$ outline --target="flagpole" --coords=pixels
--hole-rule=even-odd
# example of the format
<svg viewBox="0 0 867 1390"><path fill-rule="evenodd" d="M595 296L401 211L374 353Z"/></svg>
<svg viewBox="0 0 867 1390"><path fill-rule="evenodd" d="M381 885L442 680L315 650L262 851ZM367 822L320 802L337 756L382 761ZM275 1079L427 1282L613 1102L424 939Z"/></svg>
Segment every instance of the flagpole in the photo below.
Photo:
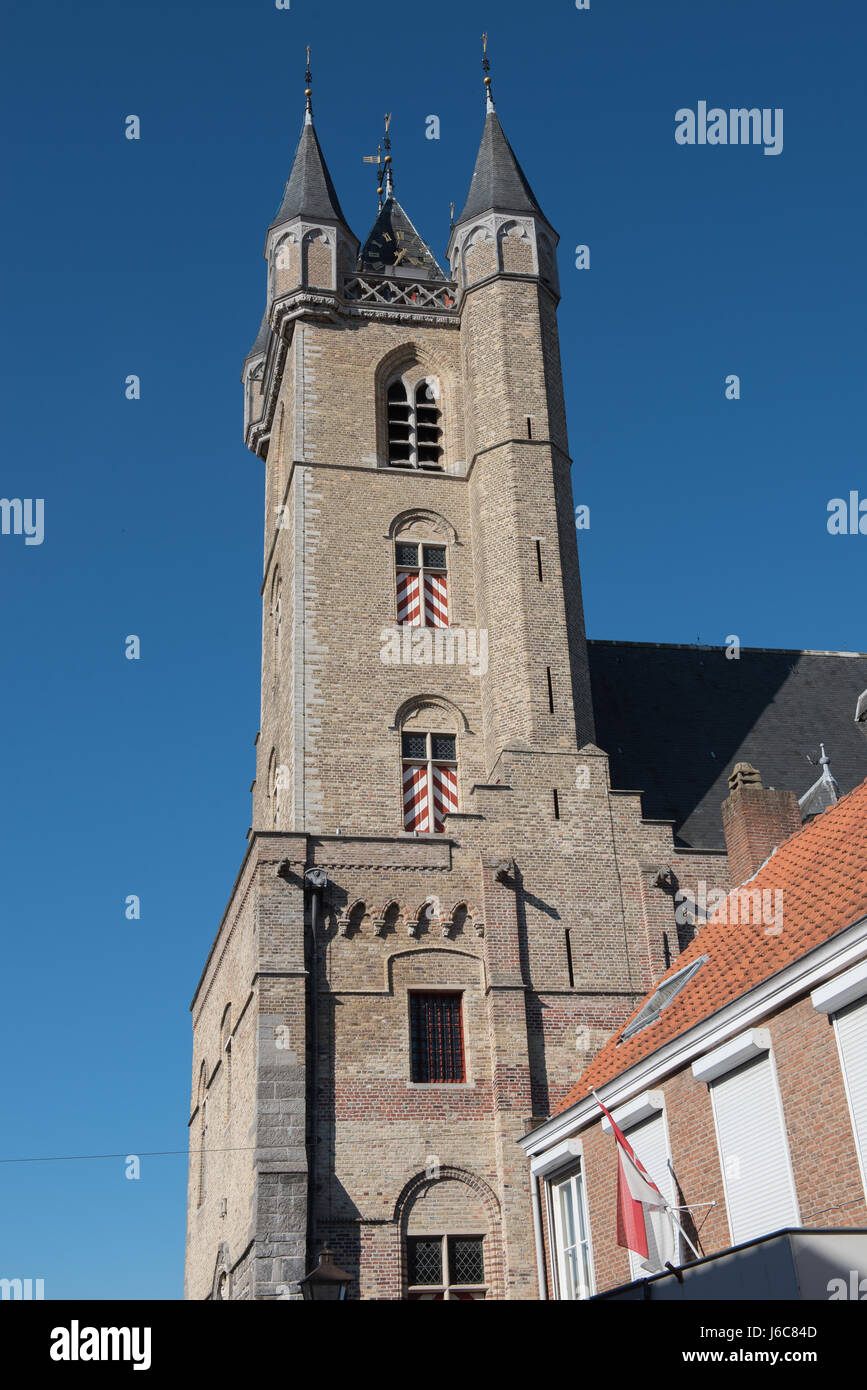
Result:
<svg viewBox="0 0 867 1390"><path fill-rule="evenodd" d="M674 1208L666 1201L662 1209L669 1217L697 1259L703 1258L698 1251L674 1213ZM608 1111L601 1101L593 1088L589 1088L590 1093L605 1115L609 1115ZM660 1196L664 1195L656 1188ZM670 1163L669 1159L669 1170L671 1173ZM651 1178L651 1185L655 1186ZM613 1116L611 1118L613 1124Z"/></svg>

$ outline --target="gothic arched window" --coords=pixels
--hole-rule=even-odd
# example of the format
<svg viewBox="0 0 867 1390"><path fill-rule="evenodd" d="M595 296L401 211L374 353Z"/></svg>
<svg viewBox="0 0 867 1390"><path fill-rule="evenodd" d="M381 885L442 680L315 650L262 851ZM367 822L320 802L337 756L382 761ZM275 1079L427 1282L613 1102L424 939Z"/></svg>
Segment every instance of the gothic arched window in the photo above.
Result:
<svg viewBox="0 0 867 1390"><path fill-rule="evenodd" d="M388 462L390 466L429 469L442 469L442 432L439 383L436 378L428 376L416 381L402 377L394 379L387 388L387 418Z"/></svg>

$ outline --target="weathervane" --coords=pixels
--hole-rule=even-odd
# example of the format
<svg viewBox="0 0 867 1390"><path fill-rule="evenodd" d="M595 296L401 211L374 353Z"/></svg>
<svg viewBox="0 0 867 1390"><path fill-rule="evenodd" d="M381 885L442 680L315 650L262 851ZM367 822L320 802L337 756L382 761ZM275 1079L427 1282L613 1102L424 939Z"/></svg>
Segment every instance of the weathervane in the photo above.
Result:
<svg viewBox="0 0 867 1390"><path fill-rule="evenodd" d="M492 92L492 81L490 75L490 62L487 56L488 40L488 33L482 34L483 52L483 70L485 74L484 80L486 91L487 109L490 112L495 110Z"/></svg>
<svg viewBox="0 0 867 1390"><path fill-rule="evenodd" d="M305 85L306 111L305 119L307 123L312 123L312 76L310 63L311 53L309 44L306 49L307 64L306 62Z"/></svg>
<svg viewBox="0 0 867 1390"><path fill-rule="evenodd" d="M384 185L386 197L391 197L393 193L393 182L390 131L392 117L391 113L386 113L384 118L385 122L385 132L383 141L378 146L377 154L373 156L363 156L363 162L376 165L378 169L378 185L377 190L379 211L382 211Z"/></svg>

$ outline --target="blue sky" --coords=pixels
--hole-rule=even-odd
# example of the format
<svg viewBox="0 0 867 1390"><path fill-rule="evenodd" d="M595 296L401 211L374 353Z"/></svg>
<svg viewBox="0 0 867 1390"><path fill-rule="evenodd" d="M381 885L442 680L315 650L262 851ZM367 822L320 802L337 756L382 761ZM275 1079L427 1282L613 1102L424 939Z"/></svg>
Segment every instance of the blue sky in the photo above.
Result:
<svg viewBox="0 0 867 1390"><path fill-rule="evenodd" d="M595 0L581 13L570 0L379 9L328 1L121 4L16 6L4 19L3 403L2 497L45 498L44 544L0 535L3 661L0 837L5 1035L0 1158L184 1149L190 1046L188 1004L245 848L258 713L262 468L242 447L240 369L264 306L263 233L278 204L301 123L305 43L313 45L316 124L350 225L363 238L375 218L375 178L361 157L376 150L384 110L392 111L397 194L442 260L451 201L463 205L483 122L478 35L489 29L497 110L544 209L561 235L561 338L577 501L591 506L591 530L580 537L588 633L596 637L665 641L863 650L865 537L827 535L828 499L867 489L863 441L864 208L863 69L867 20L855 1L739 0L711 8L688 0ZM47 1297L180 1297L186 1174L184 1157L144 1158L140 1181L126 1181L122 1160L0 1165L0 1277L44 1277ZM775 158L753 147L678 147L673 113L698 104L784 108L784 152ZM123 398L128 373L142 377L141 401ZM142 660L124 660L124 638L140 635ZM727 374L741 376L741 400L724 400ZM141 117L141 141L124 139L126 115ZM125 920L124 899L141 895L141 920ZM576 245L591 246L591 269L574 269ZM441 140L425 139L427 115L440 115Z"/></svg>

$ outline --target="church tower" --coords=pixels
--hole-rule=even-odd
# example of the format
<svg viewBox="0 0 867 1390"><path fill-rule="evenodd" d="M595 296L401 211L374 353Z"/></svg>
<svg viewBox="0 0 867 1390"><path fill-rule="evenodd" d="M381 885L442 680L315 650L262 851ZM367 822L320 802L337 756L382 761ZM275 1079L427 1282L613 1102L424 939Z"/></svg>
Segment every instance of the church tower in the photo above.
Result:
<svg viewBox="0 0 867 1390"><path fill-rule="evenodd" d="M444 270L399 201L388 141L378 217L362 247L349 227L315 132L308 70L304 126L281 206L266 236L267 303L259 334L244 364L245 440L266 470L261 721L249 848L195 997L186 1296L297 1299L300 1280L326 1245L352 1277L350 1298L537 1298L531 1183L517 1140L561 1098L576 1073L664 968L674 935L673 902L661 883L659 865L675 862L670 825L642 821L639 794L610 791L606 756L595 746L557 326L557 239L503 130L486 77L486 118L467 202L451 231Z"/></svg>

